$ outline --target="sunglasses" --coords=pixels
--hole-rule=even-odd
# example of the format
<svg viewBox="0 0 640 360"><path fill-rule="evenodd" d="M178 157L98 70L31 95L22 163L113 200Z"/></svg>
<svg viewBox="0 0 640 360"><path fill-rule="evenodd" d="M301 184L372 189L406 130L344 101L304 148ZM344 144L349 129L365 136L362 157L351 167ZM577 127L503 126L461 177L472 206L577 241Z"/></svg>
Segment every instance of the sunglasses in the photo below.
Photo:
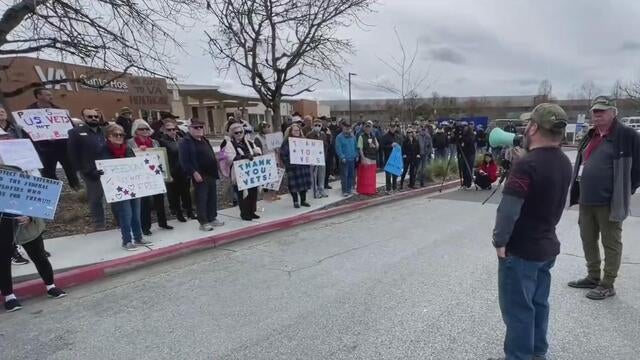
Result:
<svg viewBox="0 0 640 360"><path fill-rule="evenodd" d="M150 129L148 128L139 128L136 130L141 131L150 131Z"/></svg>
<svg viewBox="0 0 640 360"><path fill-rule="evenodd" d="M235 135L239 135L245 133L242 131L238 131L234 132Z"/></svg>
<svg viewBox="0 0 640 360"><path fill-rule="evenodd" d="M192 129L200 130L204 128L203 126L191 126Z"/></svg>
<svg viewBox="0 0 640 360"><path fill-rule="evenodd" d="M322 128L322 125L314 125L315 128Z"/></svg>
<svg viewBox="0 0 640 360"><path fill-rule="evenodd" d="M112 137L119 138L124 138L125 136L125 134L123 133L115 133L111 135Z"/></svg>
<svg viewBox="0 0 640 360"><path fill-rule="evenodd" d="M98 119L101 118L97 115L87 115L86 118L89 119Z"/></svg>
<svg viewBox="0 0 640 360"><path fill-rule="evenodd" d="M177 128L165 128L165 131L177 131Z"/></svg>

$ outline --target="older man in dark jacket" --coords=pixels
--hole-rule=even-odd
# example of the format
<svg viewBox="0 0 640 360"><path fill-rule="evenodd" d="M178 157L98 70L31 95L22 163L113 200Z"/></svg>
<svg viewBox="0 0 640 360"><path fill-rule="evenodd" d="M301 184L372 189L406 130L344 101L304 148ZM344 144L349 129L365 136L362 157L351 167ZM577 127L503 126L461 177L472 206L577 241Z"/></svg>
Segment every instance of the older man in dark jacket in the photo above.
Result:
<svg viewBox="0 0 640 360"><path fill-rule="evenodd" d="M579 226L587 265L588 277L570 282L569 287L592 289L585 295L591 300L601 300L615 295L614 283L620 267L622 256L622 223L630 213L630 198L640 185L640 135L634 130L617 121L617 110L615 101L605 96L599 96L595 100L591 110L594 127L588 133L580 144L574 170L573 183L571 190L571 205L579 204ZM601 269L600 238L604 249L604 269Z"/></svg>

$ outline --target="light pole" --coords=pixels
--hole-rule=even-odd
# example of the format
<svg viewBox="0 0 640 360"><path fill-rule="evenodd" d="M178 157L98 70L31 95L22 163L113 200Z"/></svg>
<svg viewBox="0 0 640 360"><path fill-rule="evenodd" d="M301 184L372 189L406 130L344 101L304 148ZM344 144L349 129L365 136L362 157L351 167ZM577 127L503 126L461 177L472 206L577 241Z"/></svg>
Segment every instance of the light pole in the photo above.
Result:
<svg viewBox="0 0 640 360"><path fill-rule="evenodd" d="M348 74L349 92L349 123L353 122L352 121L352 106L351 87L351 78L352 76L356 76L357 74L349 72Z"/></svg>

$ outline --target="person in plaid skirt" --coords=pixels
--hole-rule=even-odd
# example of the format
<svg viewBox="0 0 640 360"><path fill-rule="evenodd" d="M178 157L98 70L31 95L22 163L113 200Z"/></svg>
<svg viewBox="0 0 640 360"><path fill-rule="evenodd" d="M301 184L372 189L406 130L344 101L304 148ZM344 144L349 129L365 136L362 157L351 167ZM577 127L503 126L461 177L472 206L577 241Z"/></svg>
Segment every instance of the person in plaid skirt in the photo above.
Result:
<svg viewBox="0 0 640 360"><path fill-rule="evenodd" d="M304 138L300 124L292 124L285 132L283 143L280 149L280 156L284 164L288 180L288 185L293 201L295 208L300 208L300 206L309 207L311 206L306 200L307 191L311 188L311 170L309 165L299 165L291 164L289 150L289 137L300 138Z"/></svg>

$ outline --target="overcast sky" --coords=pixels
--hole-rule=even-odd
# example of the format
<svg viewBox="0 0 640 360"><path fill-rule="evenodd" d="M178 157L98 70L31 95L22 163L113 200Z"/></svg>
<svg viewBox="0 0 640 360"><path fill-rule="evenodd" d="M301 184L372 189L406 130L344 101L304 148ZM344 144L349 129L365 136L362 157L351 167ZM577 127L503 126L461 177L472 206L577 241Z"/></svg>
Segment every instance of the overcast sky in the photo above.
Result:
<svg viewBox="0 0 640 360"><path fill-rule="evenodd" d="M475 96L536 94L540 80L549 79L553 86L553 95L564 99L586 80L593 80L603 92L609 93L616 78L625 81L640 78L640 1L633 0L391 0L381 0L376 12L367 16L364 21L372 26L365 30L354 27L341 31L342 36L351 37L357 52L343 70L359 74L354 79L353 98L393 97L369 85L383 79L396 80L378 58L388 59L399 51L394 35L394 26L408 48L419 47L419 59L415 70L417 74L429 70L429 87L420 91L425 98L435 91L444 96ZM199 31L191 31L186 39L190 55L180 59L181 63L177 69L183 82L197 84L217 84L230 91L250 92L238 84L233 73L225 76L217 74L209 56L204 51L203 38L195 35ZM326 82L317 86L317 91L305 97L321 99L347 99L347 85L336 82Z"/></svg>

